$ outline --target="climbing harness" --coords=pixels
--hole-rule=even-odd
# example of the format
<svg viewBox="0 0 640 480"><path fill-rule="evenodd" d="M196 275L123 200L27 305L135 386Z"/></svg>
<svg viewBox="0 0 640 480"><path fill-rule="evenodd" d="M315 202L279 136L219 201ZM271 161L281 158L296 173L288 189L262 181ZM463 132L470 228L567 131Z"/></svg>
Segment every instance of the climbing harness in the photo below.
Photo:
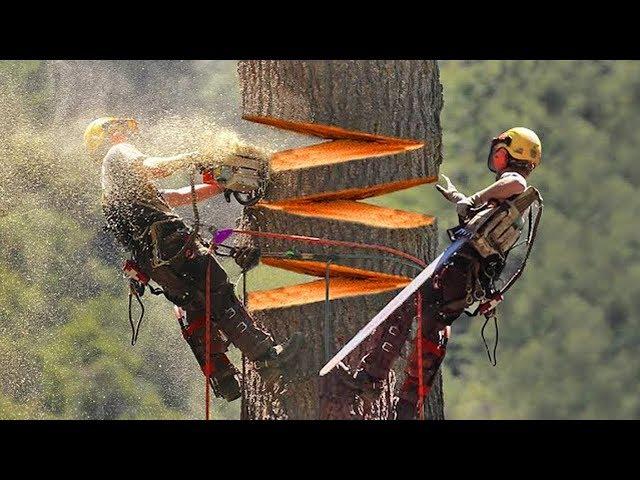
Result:
<svg viewBox="0 0 640 480"><path fill-rule="evenodd" d="M518 268L515 272L504 284L501 289L495 289L494 286L495 277L491 277L491 281L493 293L485 296L474 312L466 312L469 316L484 315L485 321L481 330L481 336L490 362L493 366L497 366L497 359L496 354L499 336L496 309L497 305L503 301L506 293L515 283L519 279L523 272L531 252L543 211L543 202L539 192L531 187L524 191L535 197L528 207L528 219L527 238L524 242L518 243L510 247L504 254L505 259L510 252L521 245L526 244L527 248L520 264ZM487 324L490 319L493 319L495 334L495 338L493 350L493 356L490 352L484 335L484 331ZM537 210L534 218L532 206L533 203L537 204ZM520 197L511 202L507 203L511 209L514 203L518 202Z"/></svg>

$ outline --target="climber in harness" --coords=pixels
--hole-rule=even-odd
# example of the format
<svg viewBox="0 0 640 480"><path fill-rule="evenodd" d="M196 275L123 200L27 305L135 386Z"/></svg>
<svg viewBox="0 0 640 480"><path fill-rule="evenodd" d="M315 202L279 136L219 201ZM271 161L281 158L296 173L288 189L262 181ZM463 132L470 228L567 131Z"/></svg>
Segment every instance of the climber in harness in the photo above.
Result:
<svg viewBox="0 0 640 480"><path fill-rule="evenodd" d="M198 233L199 219L195 203L225 192L224 188L209 179L209 183L195 184L193 171L204 169L212 159L195 151L171 157L152 157L145 155L128 142L128 138L139 130L135 119L104 117L89 123L84 135L85 143L91 157L97 162L101 161L102 204L107 228L131 255L124 267L138 301L149 279L161 286L162 290L150 288L152 292L161 293L174 304L182 331L204 373L209 379L215 395L231 401L240 397L239 371L226 356L229 343L233 343L251 361L255 362L264 378L274 381L282 376L300 350L302 338L297 332L283 345L277 345L270 334L256 326L243 305L238 299L226 273L213 256L210 246ZM152 181L186 169L192 169L191 187L159 190ZM245 272L257 265L259 258L257 248L233 248L231 256ZM196 221L194 228L187 226L171 207L193 204ZM206 362L205 326L207 321L211 322L210 359ZM254 147L240 146L229 155L232 159L249 151L256 153ZM211 312L210 318L206 318L207 307ZM138 334L134 331L132 344Z"/></svg>
<svg viewBox="0 0 640 480"><path fill-rule="evenodd" d="M473 315L482 314L495 320L495 306L503 299L502 295L520 275L530 251L541 212L541 199L536 189L527 186L527 178L541 162L541 143L537 135L527 128L514 127L492 139L488 159L488 168L496 174L496 182L468 197L460 192L444 174L445 186L436 185L437 190L449 201L455 203L460 225L448 231L453 247L456 240L460 246L438 266L419 289L421 325L422 338L417 340L405 369L406 377L400 388L396 407L397 419L414 419L419 417L419 400L428 394L444 357L452 323L464 312ZM386 323L377 347L365 356L353 374L344 363L338 364L338 374L345 384L359 397L373 401L378 397L382 386L410 333L413 317L401 311ZM523 214L529 209L528 249L521 267L502 289L497 289L494 284L505 267L507 255L516 243L525 225ZM533 215L530 207L533 202L538 202L539 210L533 227ZM467 308L477 303L478 307L475 312L469 312ZM495 346L493 360L487 347L489 358L495 363ZM419 370L424 374L419 380Z"/></svg>

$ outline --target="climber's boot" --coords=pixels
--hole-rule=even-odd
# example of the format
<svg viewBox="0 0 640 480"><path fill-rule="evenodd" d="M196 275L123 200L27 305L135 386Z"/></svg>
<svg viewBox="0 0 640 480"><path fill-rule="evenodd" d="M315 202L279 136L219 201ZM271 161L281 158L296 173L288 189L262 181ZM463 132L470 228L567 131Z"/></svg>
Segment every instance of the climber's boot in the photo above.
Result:
<svg viewBox="0 0 640 480"><path fill-rule="evenodd" d="M384 384L383 380L373 376L363 369L357 370L355 374L352 374L348 366L341 362L336 369L336 374L341 382L353 391L353 393L367 402L372 403L378 400L383 389Z"/></svg>
<svg viewBox="0 0 640 480"><path fill-rule="evenodd" d="M214 323L224 334L228 340L232 343L244 354L248 360L253 362L272 357L272 351L276 346L272 337L264 331L256 326L246 309L234 294L232 285L226 284L217 290L213 297Z"/></svg>
<svg viewBox="0 0 640 480"><path fill-rule="evenodd" d="M257 368L262 380L268 388L271 388L276 382L282 378L285 382L290 381L295 365L295 361L299 353L304 342L304 336L299 332L294 332L286 343L273 346L267 354L262 357L257 359L256 364Z"/></svg>
<svg viewBox="0 0 640 480"><path fill-rule="evenodd" d="M417 411L417 407L415 403L407 399L400 397L396 405L396 420L415 420L418 418Z"/></svg>
<svg viewBox="0 0 640 480"><path fill-rule="evenodd" d="M228 402L238 399L241 395L241 388L239 379L240 373L236 367L232 364L224 353L214 353L212 356L212 368L213 372L210 378L210 382L215 396L224 399Z"/></svg>
<svg viewBox="0 0 640 480"><path fill-rule="evenodd" d="M221 398L222 398L228 402L231 402L241 397L241 388L238 376L235 374L223 376L220 378L215 377L211 379L211 385L215 396Z"/></svg>

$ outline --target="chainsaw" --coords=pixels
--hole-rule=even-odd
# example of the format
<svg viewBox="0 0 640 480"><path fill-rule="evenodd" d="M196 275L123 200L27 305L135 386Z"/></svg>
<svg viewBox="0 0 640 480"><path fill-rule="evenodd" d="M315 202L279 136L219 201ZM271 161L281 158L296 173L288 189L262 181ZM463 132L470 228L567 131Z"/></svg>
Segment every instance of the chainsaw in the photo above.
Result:
<svg viewBox="0 0 640 480"><path fill-rule="evenodd" d="M256 204L265 194L269 173L268 159L254 156L239 154L235 154L228 157L222 162L212 165L201 166L200 170L203 176L203 182L211 184L217 184L223 187L225 200L230 203L232 195L242 206L251 206Z"/></svg>

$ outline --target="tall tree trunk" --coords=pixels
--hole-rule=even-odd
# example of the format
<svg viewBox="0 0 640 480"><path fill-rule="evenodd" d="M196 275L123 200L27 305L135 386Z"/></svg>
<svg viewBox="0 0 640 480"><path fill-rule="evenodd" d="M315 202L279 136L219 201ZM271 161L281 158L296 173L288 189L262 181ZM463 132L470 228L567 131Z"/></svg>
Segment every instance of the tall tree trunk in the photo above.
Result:
<svg viewBox="0 0 640 480"><path fill-rule="evenodd" d="M362 199L436 180L441 160L441 132L439 116L442 106L442 89L435 61L242 61L238 64L244 113L249 119L333 141L277 153L271 159L271 183L264 201L244 211L243 224L253 230L315 236L393 247L428 262L436 255L437 229L434 217L366 204ZM321 277L315 282L267 291L250 292L248 304L253 316L281 341L298 329L307 336L304 352L296 368L301 381L291 385L285 393L266 392L252 366L248 364L242 418L337 419L361 418L370 419L393 418L395 384L403 375L404 359L397 362L386 383L386 390L372 406L354 400L331 374L321 378L316 374L324 363L418 272L409 265L391 261L391 256L361 259L336 257L328 267L322 262L284 260L269 256L269 252L282 252L294 246L301 251L315 253L358 253L351 249L309 245L294 245L284 240L252 239L265 253L264 263ZM429 418L443 418L441 379L437 379L425 407ZM353 369L365 353L375 345L379 332L346 359ZM326 311L324 274L329 274L330 316ZM334 126L317 128L309 124Z"/></svg>

